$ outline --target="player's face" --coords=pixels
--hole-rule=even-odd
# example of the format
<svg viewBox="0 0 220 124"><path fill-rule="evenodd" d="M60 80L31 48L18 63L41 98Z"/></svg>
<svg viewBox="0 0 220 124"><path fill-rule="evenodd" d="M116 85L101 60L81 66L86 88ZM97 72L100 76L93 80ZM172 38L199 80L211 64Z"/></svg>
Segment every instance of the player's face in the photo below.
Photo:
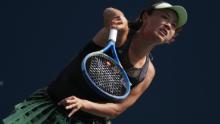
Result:
<svg viewBox="0 0 220 124"><path fill-rule="evenodd" d="M169 9L163 9L159 10L154 10L151 15L146 12L143 17L143 31L144 35L148 36L148 37L150 36L152 40L159 42L160 44L165 43L169 43L175 34L177 18L177 16L175 12Z"/></svg>

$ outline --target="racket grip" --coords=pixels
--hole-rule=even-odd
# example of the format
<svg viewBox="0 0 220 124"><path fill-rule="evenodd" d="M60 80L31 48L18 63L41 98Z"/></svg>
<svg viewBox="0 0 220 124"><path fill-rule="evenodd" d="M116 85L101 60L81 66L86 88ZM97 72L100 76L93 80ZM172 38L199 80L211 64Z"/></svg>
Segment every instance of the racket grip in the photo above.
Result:
<svg viewBox="0 0 220 124"><path fill-rule="evenodd" d="M109 34L109 36L108 40L112 40L112 41L116 42L117 36L117 29L111 28Z"/></svg>

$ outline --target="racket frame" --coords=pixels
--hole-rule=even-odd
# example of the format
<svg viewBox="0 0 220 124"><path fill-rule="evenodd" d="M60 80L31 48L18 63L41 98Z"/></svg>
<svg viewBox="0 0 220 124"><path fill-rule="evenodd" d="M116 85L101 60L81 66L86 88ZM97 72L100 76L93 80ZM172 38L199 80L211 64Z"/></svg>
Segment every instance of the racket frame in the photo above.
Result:
<svg viewBox="0 0 220 124"><path fill-rule="evenodd" d="M91 88L95 90L97 93L110 100L119 101L120 101L126 98L130 93L130 88L131 84L126 72L125 71L122 66L119 59L116 51L115 44L117 36L117 30L115 29L110 29L110 33L109 35L108 42L107 46L100 50L95 52L90 53L84 57L83 61L82 62L81 67L83 74L83 75ZM122 85L124 85L126 89L125 94L121 95L123 96L118 96L110 94L105 91L97 86L95 82L92 80L87 71L86 66L86 62L89 57L97 55L97 54L101 54L105 56L106 56L113 61L114 61L115 65L119 67L119 68L122 73L122 75L126 78L124 78L126 83ZM110 50L111 50L113 59L104 53L108 51Z"/></svg>

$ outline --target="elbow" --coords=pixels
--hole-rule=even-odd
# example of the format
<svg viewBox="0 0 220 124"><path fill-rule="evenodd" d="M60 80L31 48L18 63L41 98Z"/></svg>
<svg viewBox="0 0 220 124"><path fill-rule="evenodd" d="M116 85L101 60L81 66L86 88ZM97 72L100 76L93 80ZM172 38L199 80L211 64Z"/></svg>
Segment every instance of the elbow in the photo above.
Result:
<svg viewBox="0 0 220 124"><path fill-rule="evenodd" d="M110 117L110 118L114 118L118 117L121 113L122 112L114 112Z"/></svg>
<svg viewBox="0 0 220 124"><path fill-rule="evenodd" d="M123 113L123 111L121 110L116 109L112 109L112 111L109 115L108 118L115 118L119 116L119 115Z"/></svg>
<svg viewBox="0 0 220 124"><path fill-rule="evenodd" d="M112 119L113 119L119 116L121 113L117 112L113 112L115 113L111 113L111 114L106 117Z"/></svg>

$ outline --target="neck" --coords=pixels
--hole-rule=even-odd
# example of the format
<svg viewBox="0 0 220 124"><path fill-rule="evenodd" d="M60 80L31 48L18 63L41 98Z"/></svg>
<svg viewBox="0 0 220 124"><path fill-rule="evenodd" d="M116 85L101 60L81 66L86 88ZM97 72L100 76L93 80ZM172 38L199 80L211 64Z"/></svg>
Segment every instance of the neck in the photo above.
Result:
<svg viewBox="0 0 220 124"><path fill-rule="evenodd" d="M141 60L147 59L146 58L147 55L148 57L150 53L157 44L153 41L149 39L145 39L147 38L145 36L144 38L138 30L135 35L133 37L131 47L130 49L133 57L136 61Z"/></svg>

